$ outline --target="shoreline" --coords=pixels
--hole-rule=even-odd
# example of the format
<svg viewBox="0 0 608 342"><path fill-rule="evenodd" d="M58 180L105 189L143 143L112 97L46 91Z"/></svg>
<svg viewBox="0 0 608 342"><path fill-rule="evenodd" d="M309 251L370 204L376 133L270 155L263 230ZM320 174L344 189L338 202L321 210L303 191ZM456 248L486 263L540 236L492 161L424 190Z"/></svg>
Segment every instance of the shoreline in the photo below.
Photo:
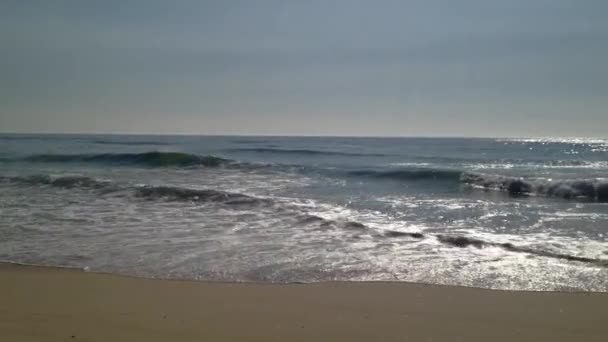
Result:
<svg viewBox="0 0 608 342"><path fill-rule="evenodd" d="M310 341L314 340L347 341L429 341L547 341L570 340L604 341L608 336L605 318L608 313L608 293L512 291L397 282L332 282L299 284L207 282L203 281L151 279L83 271L77 268L63 268L0 263L0 340L15 341L201 341Z"/></svg>
<svg viewBox="0 0 608 342"><path fill-rule="evenodd" d="M524 293L538 294L543 293L591 295L604 295L608 296L608 291L588 291L572 289L573 290L545 290L513 289L494 288L459 285L429 283L409 281L374 280L356 281L342 280L305 282L301 281L287 282L240 281L202 279L149 277L122 273L118 273L95 271L90 271L85 268L76 266L62 266L39 264L32 264L0 260L0 272L6 266L25 267L62 270L126 278L139 279L150 281L159 281L180 282L210 284L218 284L233 285L235 284L263 286L269 285L276 286L309 285L340 284L404 284L410 286L417 286L447 288L458 288L485 291Z"/></svg>

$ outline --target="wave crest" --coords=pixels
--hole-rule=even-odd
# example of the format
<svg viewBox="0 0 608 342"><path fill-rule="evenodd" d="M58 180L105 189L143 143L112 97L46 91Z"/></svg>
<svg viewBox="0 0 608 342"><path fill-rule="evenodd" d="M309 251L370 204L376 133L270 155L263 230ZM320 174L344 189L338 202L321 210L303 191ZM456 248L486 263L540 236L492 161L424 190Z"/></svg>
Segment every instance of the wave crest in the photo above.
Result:
<svg viewBox="0 0 608 342"><path fill-rule="evenodd" d="M110 181L102 180L84 176L62 176L40 175L30 175L12 177L0 176L0 182L16 183L31 186L48 186L71 189L75 188L99 190L104 190L103 193L118 191L126 191L133 192L137 197L150 200L186 201L193 202L212 202L221 203L227 205L238 205L251 206L270 205L274 203L271 199L256 197L239 193L208 189L197 189L169 186L134 186L117 184Z"/></svg>
<svg viewBox="0 0 608 342"><path fill-rule="evenodd" d="M503 191L513 195L537 195L567 199L579 199L603 202L608 202L608 182L597 180L564 180L560 181L540 180L528 180L521 178L468 173L462 175L461 181L466 184L491 190Z"/></svg>
<svg viewBox="0 0 608 342"><path fill-rule="evenodd" d="M202 156L191 154L176 152L158 152L137 153L105 154L45 154L29 156L25 158L26 161L37 162L62 163L94 163L124 165L139 165L151 167L169 167L173 166L178 167L196 166L217 167L231 163L231 160L213 156Z"/></svg>
<svg viewBox="0 0 608 342"><path fill-rule="evenodd" d="M592 264L603 267L608 267L608 260L591 258L555 252L523 246L517 246L511 243L500 243L484 241L479 239L464 237L466 236L437 235L437 239L441 242L450 246L464 248L471 246L481 249L487 247L497 247L512 252L521 253L525 253L538 256L570 261L574 261Z"/></svg>
<svg viewBox="0 0 608 342"><path fill-rule="evenodd" d="M156 200L160 199L181 201L204 202L215 202L230 205L259 205L270 204L273 202L269 199L255 197L243 194L209 189L195 189L167 186L145 186L136 189L136 196L152 200Z"/></svg>
<svg viewBox="0 0 608 342"><path fill-rule="evenodd" d="M29 175L31 176L0 177L0 181L25 184L30 185L47 185L65 188L91 188L95 189L104 188L110 185L111 181L106 181L84 176L59 176L55 177L48 175Z"/></svg>

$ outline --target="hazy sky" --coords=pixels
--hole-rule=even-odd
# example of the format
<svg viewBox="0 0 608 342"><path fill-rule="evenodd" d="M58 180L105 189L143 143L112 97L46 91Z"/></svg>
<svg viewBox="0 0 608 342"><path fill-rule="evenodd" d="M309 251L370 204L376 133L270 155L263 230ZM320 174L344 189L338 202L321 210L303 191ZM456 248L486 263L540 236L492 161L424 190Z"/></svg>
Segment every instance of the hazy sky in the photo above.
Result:
<svg viewBox="0 0 608 342"><path fill-rule="evenodd" d="M230 134L521 136L607 136L608 129L608 0L429 0L399 1L315 0L284 1L245 0L187 1L125 0L115 1L7 0L0 1L0 132L112 132Z"/></svg>

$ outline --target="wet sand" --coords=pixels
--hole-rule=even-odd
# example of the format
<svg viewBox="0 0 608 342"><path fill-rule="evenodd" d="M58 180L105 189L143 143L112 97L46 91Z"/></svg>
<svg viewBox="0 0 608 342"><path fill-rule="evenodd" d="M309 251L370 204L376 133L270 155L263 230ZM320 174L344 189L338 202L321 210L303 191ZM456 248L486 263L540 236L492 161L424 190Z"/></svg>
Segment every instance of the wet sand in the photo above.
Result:
<svg viewBox="0 0 608 342"><path fill-rule="evenodd" d="M469 288L401 283L326 283L299 285L216 283L143 279L63 269L0 264L0 341L351 341L608 341L608 294L528 292L495 291Z"/></svg>

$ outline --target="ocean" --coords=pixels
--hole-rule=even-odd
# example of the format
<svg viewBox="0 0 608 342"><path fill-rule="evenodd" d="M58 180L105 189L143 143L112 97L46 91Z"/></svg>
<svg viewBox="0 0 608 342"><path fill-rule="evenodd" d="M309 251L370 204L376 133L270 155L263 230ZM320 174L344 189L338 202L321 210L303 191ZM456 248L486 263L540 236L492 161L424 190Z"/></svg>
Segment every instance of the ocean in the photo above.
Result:
<svg viewBox="0 0 608 342"><path fill-rule="evenodd" d="M497 289L551 291L608 291L608 139L505 139L192 136L108 135L30 135L4 134L0 136L0 261L17 263L81 268L90 271L156 278L249 282L397 281L468 286Z"/></svg>

